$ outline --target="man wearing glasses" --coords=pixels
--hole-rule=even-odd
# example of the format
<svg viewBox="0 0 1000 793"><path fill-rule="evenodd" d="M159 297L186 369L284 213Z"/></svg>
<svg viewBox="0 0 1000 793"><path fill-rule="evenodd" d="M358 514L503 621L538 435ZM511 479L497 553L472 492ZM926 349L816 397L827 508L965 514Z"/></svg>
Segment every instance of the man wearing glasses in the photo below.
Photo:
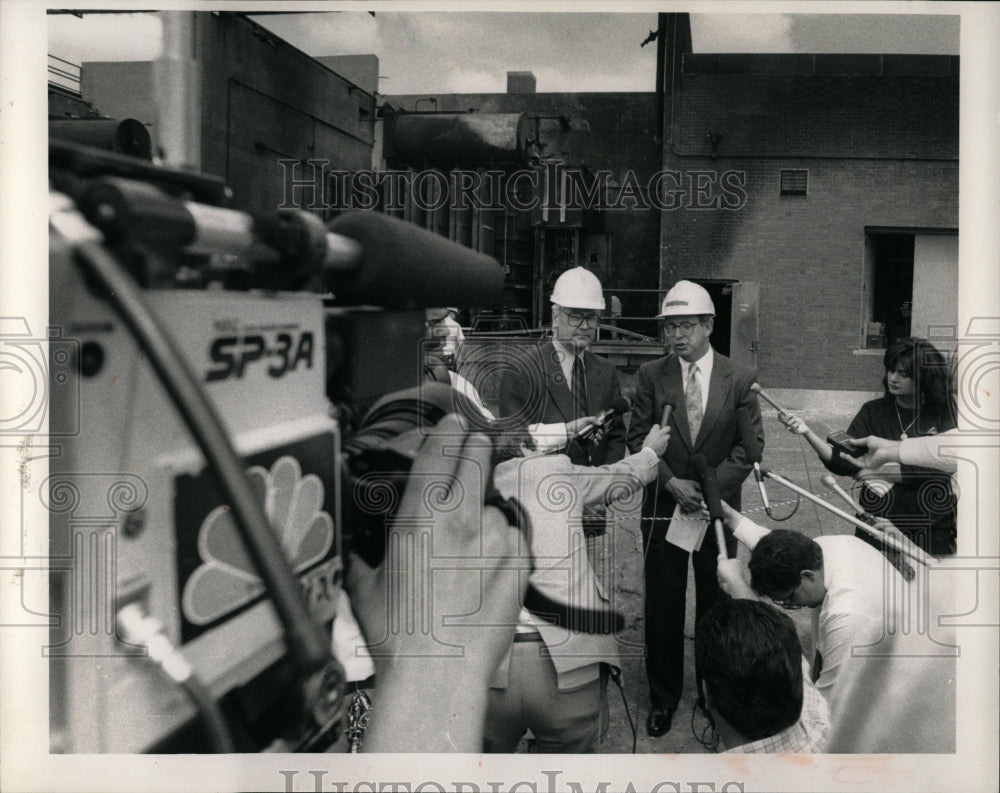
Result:
<svg viewBox="0 0 1000 793"><path fill-rule="evenodd" d="M499 398L499 415L516 426L569 423L584 417L594 416L611 407L613 401L622 395L614 363L591 353L590 348L596 338L601 315L605 308L602 286L596 275L581 266L564 271L555 283L551 297L552 309L552 336L527 350L517 350L501 382ZM623 419L617 415L606 429L585 441L573 439L564 451L575 465L596 466L614 463L623 459L625 451L625 432ZM602 514L584 517L584 529L588 534L603 533L605 520ZM642 437L635 448L641 447Z"/></svg>
<svg viewBox="0 0 1000 793"><path fill-rule="evenodd" d="M660 422L665 405L674 406L669 421L673 438L661 462L659 480L646 488L641 521L644 547L646 667L651 703L646 725L648 735L655 737L668 732L682 695L684 663L684 633L688 561L691 557L695 575L696 623L720 597L715 567L719 552L715 536L701 516L703 494L690 460L700 454L716 472L721 498L738 509L742 483L752 468L746 457L737 416L743 410L762 449L763 435L759 405L750 387L756 375L714 351L710 343L716 309L704 287L682 279L667 292L659 315L667 356L641 365L637 374L635 402L627 438L634 452L652 425ZM735 553L735 540L727 540L729 555ZM703 703L697 666L699 704Z"/></svg>
<svg viewBox="0 0 1000 793"><path fill-rule="evenodd" d="M748 584L742 561L732 557L718 562L719 585L733 598L766 599L785 609L811 609L813 639L817 660L812 673L819 691L829 703L831 728L829 753L954 753L956 742L955 660L959 649L946 619L955 609L947 577L924 570L909 582L875 549L852 535L827 535L812 539L796 531L766 529L724 505L726 527L751 551Z"/></svg>

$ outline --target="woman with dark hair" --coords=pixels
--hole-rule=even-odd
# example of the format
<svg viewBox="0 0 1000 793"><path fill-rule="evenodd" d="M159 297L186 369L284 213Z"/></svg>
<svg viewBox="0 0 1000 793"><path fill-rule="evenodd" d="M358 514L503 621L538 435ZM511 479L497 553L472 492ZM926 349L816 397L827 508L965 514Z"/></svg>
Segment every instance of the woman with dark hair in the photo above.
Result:
<svg viewBox="0 0 1000 793"><path fill-rule="evenodd" d="M801 418L789 412L781 418L790 431L803 436L814 449L825 467L834 474L855 476L862 483L859 501L868 512L888 519L912 541L933 555L950 555L956 551L956 503L949 476L933 469L903 465L896 471L881 470L875 475L842 459L839 452L809 428ZM846 430L852 438L875 436L895 441L937 434L956 427L949 361L926 339L911 337L898 340L886 350L883 360L885 371L883 397L864 404Z"/></svg>

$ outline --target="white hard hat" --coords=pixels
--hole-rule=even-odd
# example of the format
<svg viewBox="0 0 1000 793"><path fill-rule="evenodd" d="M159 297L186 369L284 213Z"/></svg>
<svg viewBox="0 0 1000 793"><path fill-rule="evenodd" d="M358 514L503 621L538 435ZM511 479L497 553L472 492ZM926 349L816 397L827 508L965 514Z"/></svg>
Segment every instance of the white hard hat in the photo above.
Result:
<svg viewBox="0 0 1000 793"><path fill-rule="evenodd" d="M600 310L605 309L605 302L600 281L593 273L582 267L576 267L563 272L556 281L550 300L554 304L565 307Z"/></svg>
<svg viewBox="0 0 1000 793"><path fill-rule="evenodd" d="M686 280L680 280L667 293L663 301L658 318L673 316L696 315L715 315L715 307L708 292L702 286Z"/></svg>

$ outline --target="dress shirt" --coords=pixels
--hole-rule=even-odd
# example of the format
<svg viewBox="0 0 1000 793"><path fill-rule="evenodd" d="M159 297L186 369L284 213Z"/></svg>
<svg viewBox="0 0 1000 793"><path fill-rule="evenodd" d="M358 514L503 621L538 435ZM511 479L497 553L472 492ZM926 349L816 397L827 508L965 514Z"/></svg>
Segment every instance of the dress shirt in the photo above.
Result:
<svg viewBox="0 0 1000 793"><path fill-rule="evenodd" d="M552 342L557 352L557 358L564 376L567 387L572 391L573 387L572 376L574 361L576 354L572 347L568 347L560 343L553 339ZM584 351L581 351L578 355L582 356Z"/></svg>
<svg viewBox="0 0 1000 793"><path fill-rule="evenodd" d="M803 705L799 720L788 728L772 736L755 740L731 749L726 749L726 753L825 753L829 740L830 722L829 705L812 682L808 663L803 658Z"/></svg>
<svg viewBox="0 0 1000 793"><path fill-rule="evenodd" d="M687 390L690 369L693 364L697 364L699 372L698 379L701 389L702 415L706 411L709 392L709 387L714 359L714 352L710 345L708 351L699 359L693 362L689 362L683 359L679 359L682 372L684 390Z"/></svg>

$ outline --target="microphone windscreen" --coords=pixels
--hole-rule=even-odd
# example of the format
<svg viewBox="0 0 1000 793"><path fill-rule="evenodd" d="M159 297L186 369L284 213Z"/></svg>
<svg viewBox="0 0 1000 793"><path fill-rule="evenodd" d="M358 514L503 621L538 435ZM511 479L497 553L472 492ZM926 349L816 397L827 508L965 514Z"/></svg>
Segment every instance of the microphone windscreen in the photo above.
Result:
<svg viewBox="0 0 1000 793"><path fill-rule="evenodd" d="M721 505L721 498L715 469L708 464L703 454L696 454L691 459L691 466L701 484L703 497L712 519L724 517Z"/></svg>
<svg viewBox="0 0 1000 793"><path fill-rule="evenodd" d="M628 399L624 397L616 397L611 402L610 407L613 411L615 415L621 415L630 411L632 407Z"/></svg>
<svg viewBox="0 0 1000 793"><path fill-rule="evenodd" d="M724 515L716 471L713 467L708 467L704 478L703 491L705 501L708 507L711 520L724 520Z"/></svg>
<svg viewBox="0 0 1000 793"><path fill-rule="evenodd" d="M749 410L745 406L737 409L736 414L741 442L746 453L749 463L760 463L762 460L762 450L760 442L757 436Z"/></svg>
<svg viewBox="0 0 1000 793"><path fill-rule="evenodd" d="M327 225L330 232L352 239L361 245L363 256L360 266L352 270L327 270L324 277L325 285L342 302L350 304L370 304L392 309L454 305L463 306L493 306L502 303L504 275L496 260L411 223L375 211L359 211L342 214Z"/></svg>
<svg viewBox="0 0 1000 793"><path fill-rule="evenodd" d="M703 454L696 454L690 458L690 465L699 481L703 481L706 472L708 467L706 459Z"/></svg>

